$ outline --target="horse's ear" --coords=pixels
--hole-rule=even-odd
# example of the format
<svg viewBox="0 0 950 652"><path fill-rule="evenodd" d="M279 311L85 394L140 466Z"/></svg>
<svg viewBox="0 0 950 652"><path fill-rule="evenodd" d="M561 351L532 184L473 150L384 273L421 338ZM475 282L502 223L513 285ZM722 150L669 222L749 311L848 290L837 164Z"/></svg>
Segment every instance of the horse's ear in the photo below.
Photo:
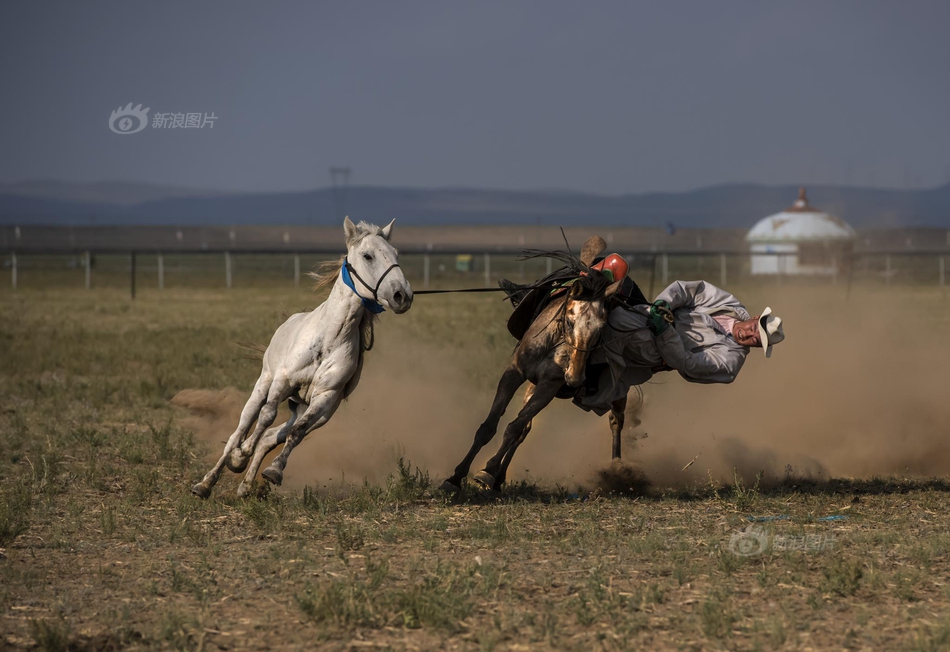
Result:
<svg viewBox="0 0 950 652"><path fill-rule="evenodd" d="M609 285L605 292L605 298L609 298L613 296L619 289L622 283L622 279L610 285Z"/></svg>
<svg viewBox="0 0 950 652"><path fill-rule="evenodd" d="M579 259L585 266L590 267L597 256L606 249L607 243L599 236L593 236L586 241L582 247Z"/></svg>
<svg viewBox="0 0 950 652"><path fill-rule="evenodd" d="M393 227L395 221L395 217L391 222L380 230L381 235L389 242L391 235Z"/></svg>
<svg viewBox="0 0 950 652"><path fill-rule="evenodd" d="M348 247L355 237L357 233L357 228L356 226L347 215L344 220L344 228L346 239L346 243Z"/></svg>
<svg viewBox="0 0 950 652"><path fill-rule="evenodd" d="M576 298L580 296L583 292L583 288L581 284L575 282L571 287L569 295L572 298Z"/></svg>

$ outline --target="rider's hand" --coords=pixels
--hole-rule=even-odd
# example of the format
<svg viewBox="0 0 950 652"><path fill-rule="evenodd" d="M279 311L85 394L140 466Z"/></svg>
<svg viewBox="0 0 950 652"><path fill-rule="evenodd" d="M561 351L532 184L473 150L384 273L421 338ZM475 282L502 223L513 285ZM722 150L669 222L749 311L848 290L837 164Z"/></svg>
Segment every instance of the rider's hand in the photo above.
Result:
<svg viewBox="0 0 950 652"><path fill-rule="evenodd" d="M655 336L661 335L674 322L673 313L670 305L666 300L659 299L654 302L650 308L648 319L648 326Z"/></svg>

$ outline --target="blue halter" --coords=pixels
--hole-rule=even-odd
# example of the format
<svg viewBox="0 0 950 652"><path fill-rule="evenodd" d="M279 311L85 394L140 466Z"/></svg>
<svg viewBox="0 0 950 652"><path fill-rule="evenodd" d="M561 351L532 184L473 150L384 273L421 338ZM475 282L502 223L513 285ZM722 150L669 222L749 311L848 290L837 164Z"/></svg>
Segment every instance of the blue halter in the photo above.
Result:
<svg viewBox="0 0 950 652"><path fill-rule="evenodd" d="M372 299L361 296L356 289L355 284L351 275L351 267L345 257L341 269L341 274L344 284L348 287L359 297L364 308L374 314L378 314L386 310L382 304L377 301L378 282L376 290L372 288L352 269L352 273L365 287L373 292L374 298ZM392 268L392 267L380 277L380 283ZM393 267L399 266L395 264Z"/></svg>

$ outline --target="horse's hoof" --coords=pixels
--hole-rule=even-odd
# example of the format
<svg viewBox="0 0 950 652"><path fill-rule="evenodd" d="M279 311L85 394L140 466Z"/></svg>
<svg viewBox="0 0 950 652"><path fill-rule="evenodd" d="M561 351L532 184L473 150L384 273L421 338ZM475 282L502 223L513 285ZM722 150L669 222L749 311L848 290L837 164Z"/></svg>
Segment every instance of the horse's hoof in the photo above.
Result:
<svg viewBox="0 0 950 652"><path fill-rule="evenodd" d="M457 494L461 491L461 487L451 482L447 479L440 485L440 490L447 493Z"/></svg>
<svg viewBox="0 0 950 652"><path fill-rule="evenodd" d="M243 498L247 495L250 490L250 486L243 482L237 487L237 495L239 498Z"/></svg>
<svg viewBox="0 0 950 652"><path fill-rule="evenodd" d="M280 486L282 482L282 472L276 469L272 465L264 470L261 474L264 479L273 484L277 486Z"/></svg>
<svg viewBox="0 0 950 652"><path fill-rule="evenodd" d="M495 478L485 470L477 472L473 477L473 481L479 485L481 489L488 491L494 491Z"/></svg>
<svg viewBox="0 0 950 652"><path fill-rule="evenodd" d="M205 499L209 498L211 491L211 489L202 483L198 483L193 485L191 489L192 494L200 498Z"/></svg>
<svg viewBox="0 0 950 652"><path fill-rule="evenodd" d="M225 460L225 464L229 470L235 473L241 473L245 471L249 462L249 456L242 454L238 447L229 454Z"/></svg>

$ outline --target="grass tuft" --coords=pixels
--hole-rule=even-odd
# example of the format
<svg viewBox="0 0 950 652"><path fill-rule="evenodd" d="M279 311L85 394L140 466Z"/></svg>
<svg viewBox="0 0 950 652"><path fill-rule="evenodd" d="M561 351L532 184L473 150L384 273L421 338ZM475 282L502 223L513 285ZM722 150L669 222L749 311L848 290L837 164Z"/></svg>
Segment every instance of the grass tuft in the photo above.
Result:
<svg viewBox="0 0 950 652"><path fill-rule="evenodd" d="M0 487L0 547L4 547L11 543L29 528L34 499L31 485L22 479L6 480Z"/></svg>
<svg viewBox="0 0 950 652"><path fill-rule="evenodd" d="M70 647L71 628L64 619L30 620L30 635L38 649L44 652L66 652Z"/></svg>
<svg viewBox="0 0 950 652"><path fill-rule="evenodd" d="M833 593L845 597L853 595L859 590L864 575L862 559L853 559L835 558L831 564L822 569L823 579L820 584L820 590L824 593Z"/></svg>

